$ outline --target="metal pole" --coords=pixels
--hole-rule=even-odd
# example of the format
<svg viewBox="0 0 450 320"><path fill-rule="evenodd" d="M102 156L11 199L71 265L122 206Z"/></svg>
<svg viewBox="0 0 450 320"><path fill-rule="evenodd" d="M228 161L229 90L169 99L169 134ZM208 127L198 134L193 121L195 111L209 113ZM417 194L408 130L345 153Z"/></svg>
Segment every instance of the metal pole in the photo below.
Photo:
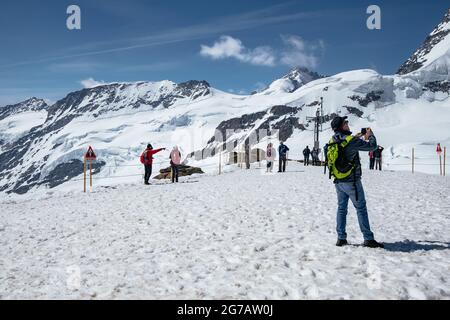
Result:
<svg viewBox="0 0 450 320"><path fill-rule="evenodd" d="M443 176L442 163L442 158L440 153L439 156L439 163L440 175Z"/></svg>
<svg viewBox="0 0 450 320"><path fill-rule="evenodd" d="M412 148L412 172L414 175L414 148Z"/></svg>
<svg viewBox="0 0 450 320"><path fill-rule="evenodd" d="M87 165L86 158L84 158L84 171L83 169L84 175L84 191L86 194L86 173Z"/></svg>

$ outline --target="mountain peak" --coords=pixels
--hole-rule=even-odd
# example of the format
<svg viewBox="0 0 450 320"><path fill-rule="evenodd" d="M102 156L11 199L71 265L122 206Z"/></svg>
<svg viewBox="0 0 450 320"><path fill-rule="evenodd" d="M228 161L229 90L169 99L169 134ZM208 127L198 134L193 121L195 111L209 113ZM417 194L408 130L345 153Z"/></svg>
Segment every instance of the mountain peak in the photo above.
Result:
<svg viewBox="0 0 450 320"><path fill-rule="evenodd" d="M0 120L5 118L13 114L21 113L22 112L35 111L39 111L47 108L48 106L46 102L42 99L36 98L35 96L24 101L12 105L8 105L4 107L0 108Z"/></svg>
<svg viewBox="0 0 450 320"><path fill-rule="evenodd" d="M287 79L289 79L293 81L297 81L299 84L303 85L314 80L318 79L322 77L316 72L311 71L305 67L300 67L298 66L291 69L288 74L287 74L282 78Z"/></svg>
<svg viewBox="0 0 450 320"><path fill-rule="evenodd" d="M306 68L297 66L293 68L285 75L281 78L274 81L265 89L261 92L265 94L270 94L276 92L286 92L291 93L295 91L304 85L312 81L313 81L323 77L315 72L313 72Z"/></svg>
<svg viewBox="0 0 450 320"><path fill-rule="evenodd" d="M404 75L415 71L425 67L431 65L442 57L450 55L449 51L450 47L450 9L449 9L442 20L427 37L419 49L401 66L397 72L400 75ZM444 68L448 75L449 66L445 62L445 66L435 66L430 69L436 70Z"/></svg>

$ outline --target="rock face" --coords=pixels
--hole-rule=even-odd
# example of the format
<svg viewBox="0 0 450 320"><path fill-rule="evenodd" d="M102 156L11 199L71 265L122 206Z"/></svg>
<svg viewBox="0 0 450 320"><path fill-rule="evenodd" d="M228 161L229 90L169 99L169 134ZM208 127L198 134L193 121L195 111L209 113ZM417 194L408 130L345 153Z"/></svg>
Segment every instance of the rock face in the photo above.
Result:
<svg viewBox="0 0 450 320"><path fill-rule="evenodd" d="M204 173L201 168L183 165L179 165L179 175L180 177L185 176L189 176L195 174L204 174ZM163 179L171 179L171 167L167 167L169 168L162 169L160 170L160 174L154 177L154 179L162 180Z"/></svg>
<svg viewBox="0 0 450 320"><path fill-rule="evenodd" d="M429 59L433 59L432 51L436 51L441 50L438 46L446 41L450 41L450 8L445 15L442 21L427 37L424 42L408 60L401 66L397 72L397 74L402 75L408 74L417 70L423 67L426 63L430 63ZM449 48L442 48L445 49Z"/></svg>

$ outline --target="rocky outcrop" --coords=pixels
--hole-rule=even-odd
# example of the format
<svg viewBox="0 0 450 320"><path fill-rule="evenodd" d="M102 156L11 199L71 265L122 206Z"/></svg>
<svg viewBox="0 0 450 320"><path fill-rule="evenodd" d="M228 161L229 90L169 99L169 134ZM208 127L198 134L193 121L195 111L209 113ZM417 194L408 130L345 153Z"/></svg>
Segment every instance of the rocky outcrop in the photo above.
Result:
<svg viewBox="0 0 450 320"><path fill-rule="evenodd" d="M424 86L424 90L426 90L430 91L434 93L439 92L450 93L450 82L446 81L433 81L435 82L430 82L425 84Z"/></svg>
<svg viewBox="0 0 450 320"><path fill-rule="evenodd" d="M204 173L201 168L183 165L179 165L179 175L180 177L193 175L194 174L204 174ZM160 170L160 174L154 177L154 179L160 180L165 179L171 179L171 167L169 167Z"/></svg>
<svg viewBox="0 0 450 320"><path fill-rule="evenodd" d="M364 97L357 95L350 96L349 99L353 100L358 102L360 106L365 107L366 107L372 102L379 101L384 91L372 91L368 93Z"/></svg>

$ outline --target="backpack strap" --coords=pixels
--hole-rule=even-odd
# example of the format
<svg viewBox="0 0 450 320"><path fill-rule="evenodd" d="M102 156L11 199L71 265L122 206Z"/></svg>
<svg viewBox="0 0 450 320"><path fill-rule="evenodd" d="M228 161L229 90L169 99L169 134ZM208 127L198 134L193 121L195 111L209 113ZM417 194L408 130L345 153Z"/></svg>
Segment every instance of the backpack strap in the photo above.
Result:
<svg viewBox="0 0 450 320"><path fill-rule="evenodd" d="M342 141L340 145L341 145L341 147L345 148L354 138L354 137L350 135L346 137L345 140Z"/></svg>

